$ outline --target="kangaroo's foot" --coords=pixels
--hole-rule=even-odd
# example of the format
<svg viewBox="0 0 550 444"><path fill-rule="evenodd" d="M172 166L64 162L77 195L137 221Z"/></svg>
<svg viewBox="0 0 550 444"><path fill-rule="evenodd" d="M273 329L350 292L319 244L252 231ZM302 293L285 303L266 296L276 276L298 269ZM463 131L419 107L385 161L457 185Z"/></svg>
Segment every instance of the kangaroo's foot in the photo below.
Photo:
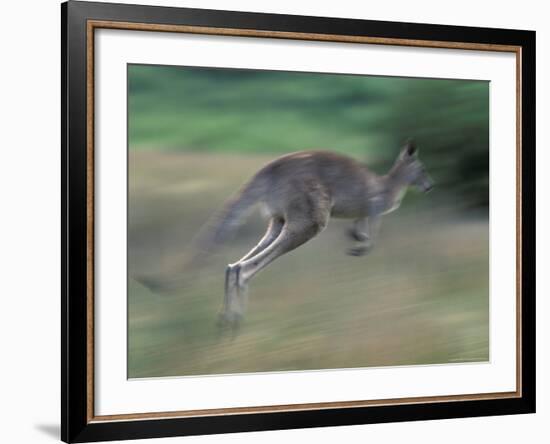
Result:
<svg viewBox="0 0 550 444"><path fill-rule="evenodd" d="M219 328L224 329L230 328L233 333L235 333L241 323L244 316L245 306L241 292L246 294L245 289L240 283L240 264L235 264L233 265L228 265L226 272L225 289L224 304L222 312L219 314L217 324Z"/></svg>
<svg viewBox="0 0 550 444"><path fill-rule="evenodd" d="M241 327L242 320L242 316L237 314L229 315L223 312L219 314L217 322L216 322L218 337L219 340L229 337L232 341L237 337Z"/></svg>
<svg viewBox="0 0 550 444"><path fill-rule="evenodd" d="M238 313L230 312L226 312L222 311L218 316L217 325L220 329L230 328L233 329L239 327L243 318L242 314Z"/></svg>

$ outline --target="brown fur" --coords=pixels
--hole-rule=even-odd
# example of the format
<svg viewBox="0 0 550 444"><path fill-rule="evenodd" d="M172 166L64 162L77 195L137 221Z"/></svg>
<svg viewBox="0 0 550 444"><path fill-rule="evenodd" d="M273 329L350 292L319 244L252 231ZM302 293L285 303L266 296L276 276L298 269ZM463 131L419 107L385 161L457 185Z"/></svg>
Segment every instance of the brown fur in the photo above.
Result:
<svg viewBox="0 0 550 444"><path fill-rule="evenodd" d="M349 234L355 241L355 246L348 250L349 254L357 256L367 253L373 246L381 221L381 216L398 208L408 186L414 185L427 192L432 186L431 180L418 159L416 147L409 142L402 150L389 173L382 176L376 174L354 159L335 153L323 151L304 151L283 156L263 167L225 208L221 223L210 241L219 242L235 227L243 215L258 202L262 204L270 220L267 232L259 243L241 259L227 267L224 305L221 322L236 325L245 312L248 284L251 278L277 258L310 240L324 230L330 217L354 219L354 224Z"/></svg>

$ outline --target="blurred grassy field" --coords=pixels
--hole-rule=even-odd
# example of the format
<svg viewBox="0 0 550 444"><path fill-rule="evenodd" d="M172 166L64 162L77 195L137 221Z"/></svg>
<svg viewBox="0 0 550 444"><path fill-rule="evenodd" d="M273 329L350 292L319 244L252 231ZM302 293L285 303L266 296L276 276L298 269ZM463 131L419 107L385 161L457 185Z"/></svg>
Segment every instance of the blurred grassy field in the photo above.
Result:
<svg viewBox="0 0 550 444"><path fill-rule="evenodd" d="M489 255L488 204L489 82L479 81L403 78L164 66L128 65L129 206L128 377L145 377L485 361L489 358ZM249 312L237 338L219 337L215 323L222 303L225 267L248 251L262 235L266 225L256 213L245 224L234 241L226 243L198 272L180 268L188 254L191 240L229 196L264 164L284 153L307 149L330 149L365 161L379 173L387 172L402 142L411 136L418 142L421 158L437 184L430 195L408 194L400 210L385 217L378 245L366 258L345 255L349 242L343 232L350 222L331 220L327 229L317 238L271 264L251 281ZM133 278L140 275L165 275L169 271L184 281L181 289L168 294L153 294Z"/></svg>
<svg viewBox="0 0 550 444"><path fill-rule="evenodd" d="M485 215L460 212L442 188L427 195L408 194L404 207L385 217L378 246L366 257L351 257L344 254L349 243L343 232L350 221L332 220L326 230L316 239L276 261L254 279L250 286L249 312L238 336L233 339L219 335L215 323L222 302L225 265L242 256L262 236L265 224L257 213L241 228L236 239L224 245L198 273L187 274L183 269L184 288L168 294L153 294L132 277L175 268L185 259L192 238L210 216L241 184L274 155L258 153L254 154L179 152L140 149L130 151L129 215L128 374L129 378L210 374L486 361L489 356L488 221Z"/></svg>

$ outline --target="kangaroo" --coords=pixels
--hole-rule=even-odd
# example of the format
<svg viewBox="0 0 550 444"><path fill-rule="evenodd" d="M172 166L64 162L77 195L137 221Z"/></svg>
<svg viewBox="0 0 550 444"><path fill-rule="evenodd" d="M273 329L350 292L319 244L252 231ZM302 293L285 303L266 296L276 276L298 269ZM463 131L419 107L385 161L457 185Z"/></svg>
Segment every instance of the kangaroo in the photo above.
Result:
<svg viewBox="0 0 550 444"><path fill-rule="evenodd" d="M266 165L251 178L234 198L227 203L222 214L221 221L210 239L211 243L218 243L237 227L241 219L258 203L262 204L269 219L267 231L255 247L237 261L227 266L225 278L225 292L223 308L219 319L221 324L236 327L245 314L248 296L248 286L252 278L277 258L297 248L320 234L325 228L330 218L353 219L353 224L348 233L354 243L347 253L353 256L361 256L369 252L374 246L381 223L382 216L398 209L408 187L413 186L426 193L433 187L433 182L418 157L418 150L414 142L408 142L401 150L390 171L385 175L378 175L359 162L349 157L328 151L303 151L282 156Z"/></svg>

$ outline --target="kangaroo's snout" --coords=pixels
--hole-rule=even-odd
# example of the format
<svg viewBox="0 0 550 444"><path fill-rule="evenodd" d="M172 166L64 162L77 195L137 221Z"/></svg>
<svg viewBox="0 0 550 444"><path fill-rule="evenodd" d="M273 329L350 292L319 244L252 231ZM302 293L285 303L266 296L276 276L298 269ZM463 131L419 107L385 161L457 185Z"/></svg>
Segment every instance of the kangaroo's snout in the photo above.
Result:
<svg viewBox="0 0 550 444"><path fill-rule="evenodd" d="M419 187L420 188L422 192L426 193L430 192L433 188L434 186L434 182L430 177L426 177L421 183Z"/></svg>

